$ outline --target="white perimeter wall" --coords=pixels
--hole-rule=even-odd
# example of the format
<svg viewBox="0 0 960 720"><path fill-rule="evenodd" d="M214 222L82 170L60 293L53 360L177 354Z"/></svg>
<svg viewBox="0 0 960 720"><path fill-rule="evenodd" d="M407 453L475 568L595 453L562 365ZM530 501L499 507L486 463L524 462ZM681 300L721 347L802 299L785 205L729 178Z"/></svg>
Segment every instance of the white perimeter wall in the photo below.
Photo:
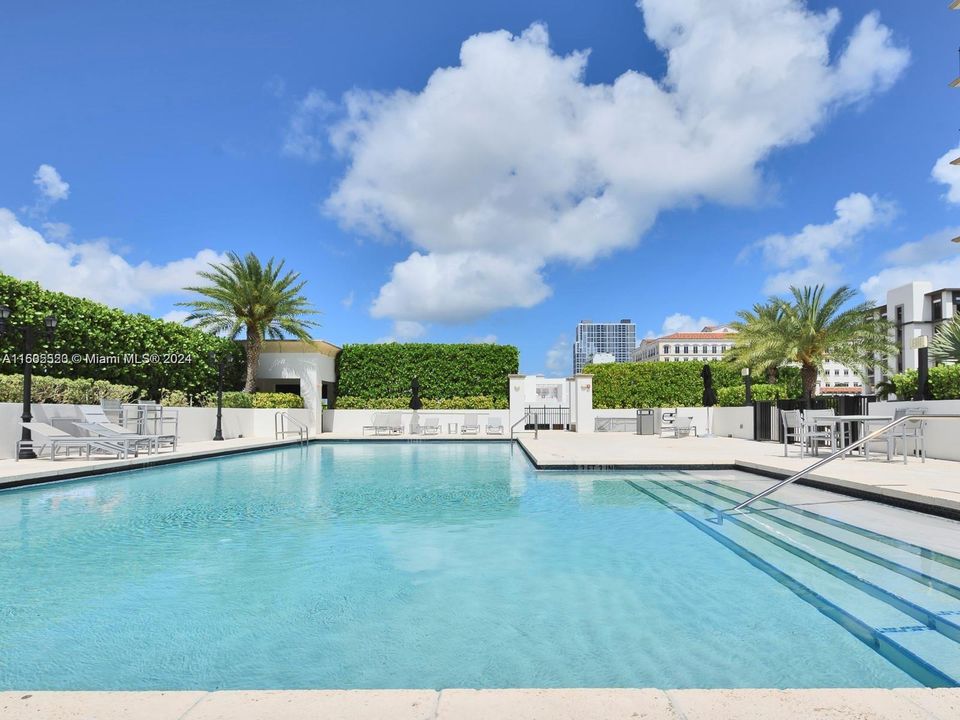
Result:
<svg viewBox="0 0 960 720"><path fill-rule="evenodd" d="M371 424L374 413L401 412L402 423L406 433L412 433L414 413L410 410L397 411L364 409L358 410L335 409L325 411L323 418L324 432L333 432L348 435L362 435L364 427ZM440 421L440 436L447 435L447 423L457 423L457 435L465 413L477 415L481 435L485 434L485 429L488 418L499 418L504 429L503 435L509 438L510 424L510 412L506 410L424 410L418 412L420 423L427 417L438 417Z"/></svg>
<svg viewBox="0 0 960 720"><path fill-rule="evenodd" d="M715 407L710 410L709 425L711 434L722 437L732 437L752 440L754 435L752 407ZM679 417L691 417L699 435L705 435L708 427L708 408L698 407L687 408L655 408L655 432L659 432L662 413L676 410ZM594 418L621 418L635 421L637 409L594 409Z"/></svg>
<svg viewBox="0 0 960 720"><path fill-rule="evenodd" d="M960 460L960 420L951 420L928 420L925 428L926 452L928 458L951 460ZM868 411L870 415L894 416L896 409L920 407L927 407L927 413L960 414L960 400L941 400L939 401L913 402L881 402L871 403Z"/></svg>
<svg viewBox="0 0 960 720"><path fill-rule="evenodd" d="M250 437L273 438L275 409L231 409L224 408L222 427L224 438ZM191 442L212 440L216 424L216 408L176 408L179 416L178 436L181 442ZM21 434L20 416L22 412L22 405L18 403L0 403L0 458L12 458L15 454L15 445ZM80 405L34 404L31 411L34 421L48 423L55 418L82 421L83 417ZM311 435L316 433L313 411L305 409L286 410L290 417L308 425Z"/></svg>

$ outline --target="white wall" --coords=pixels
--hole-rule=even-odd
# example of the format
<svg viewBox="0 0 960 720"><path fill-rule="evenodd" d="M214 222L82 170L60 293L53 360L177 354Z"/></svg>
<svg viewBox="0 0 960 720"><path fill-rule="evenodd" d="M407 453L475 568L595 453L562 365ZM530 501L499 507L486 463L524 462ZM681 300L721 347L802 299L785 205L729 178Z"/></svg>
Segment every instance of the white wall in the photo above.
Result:
<svg viewBox="0 0 960 720"><path fill-rule="evenodd" d="M960 419L934 420L927 421L924 433L926 444L926 453L929 458L949 460L960 460ZM938 401L914 402L882 402L870 403L869 415L894 416L896 409L920 407L926 407L928 413L960 414L960 400L942 400Z"/></svg>
<svg viewBox="0 0 960 720"><path fill-rule="evenodd" d="M336 433L340 435L359 436L363 435L363 428L371 424L374 413L401 412L402 423L406 433L411 434L414 426L414 414L412 410L395 411L366 409L356 410L337 409L324 412L324 431ZM485 434L485 429L488 418L499 418L504 429L503 436L509 438L510 422L510 410L432 410L424 409L417 412L420 424L426 417L438 417L440 421L440 436L448 435L448 423L457 423L456 435L460 435L460 428L465 414L475 414L481 427L480 434Z"/></svg>
<svg viewBox="0 0 960 720"><path fill-rule="evenodd" d="M257 379L282 380L300 379L300 393L303 398L305 407L313 412L315 425L322 409L322 382L332 382L336 381L335 357L320 353L284 352L263 352L260 357Z"/></svg>
<svg viewBox="0 0 960 720"><path fill-rule="evenodd" d="M222 425L223 434L226 439L241 437L274 438L275 409L252 409L224 408L223 412ZM193 442L211 440L215 431L216 419L216 408L176 408L179 416L178 435L180 442ZM15 445L21 434L20 417L23 407L17 403L0 403L0 458L13 458L15 453ZM80 405L33 404L31 410L34 421L50 424L53 419L84 420ZM316 431L314 412L304 409L285 410L293 418L308 425L312 436Z"/></svg>
<svg viewBox="0 0 960 720"><path fill-rule="evenodd" d="M753 407L714 407L710 412L710 430L713 435L721 437L733 437L753 440ZM659 433L660 423L663 412L671 412L676 410L679 417L691 417L699 435L704 435L708 428L707 409L702 407L692 407L688 408L655 408L655 432ZM597 418L621 418L636 421L637 409L594 409L595 423Z"/></svg>

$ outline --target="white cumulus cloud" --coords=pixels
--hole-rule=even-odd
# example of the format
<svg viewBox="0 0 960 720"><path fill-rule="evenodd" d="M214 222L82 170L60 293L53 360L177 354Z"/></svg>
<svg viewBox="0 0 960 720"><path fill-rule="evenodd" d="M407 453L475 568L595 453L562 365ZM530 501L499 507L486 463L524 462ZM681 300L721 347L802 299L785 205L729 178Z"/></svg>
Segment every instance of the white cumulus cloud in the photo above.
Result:
<svg viewBox="0 0 960 720"><path fill-rule="evenodd" d="M667 57L667 73L661 81L631 69L609 84L587 84L584 79L588 51L559 55L551 50L546 27L536 23L516 37L505 31L478 34L463 42L458 66L437 69L421 91L351 92L344 97L346 117L330 129L330 140L350 165L324 206L345 228L376 236L402 236L417 250L397 264L373 305L373 315L419 321L462 322L505 307L529 307L550 295L543 269L552 262L583 263L635 244L661 211L702 201L726 203L751 201L761 184L760 164L773 150L808 140L831 112L888 88L901 74L910 57L872 13L859 20L845 41L833 38L839 11L812 12L800 0L640 0L648 36Z"/></svg>
<svg viewBox="0 0 960 720"><path fill-rule="evenodd" d="M666 317L663 322L659 334L652 331L647 332L647 338L657 337L679 332L700 332L704 327L717 325L719 321L707 316L703 316L697 317L681 313L675 313Z"/></svg>
<svg viewBox="0 0 960 720"><path fill-rule="evenodd" d="M960 246L951 242L952 238L960 236L960 227L951 227L930 235L919 241L906 243L885 254L883 260L887 263L885 267L862 283L860 289L867 298L875 302L885 302L887 290L915 281L927 281L932 283L935 289L946 287L956 287L960 282Z"/></svg>
<svg viewBox="0 0 960 720"><path fill-rule="evenodd" d="M35 229L22 224L11 210L0 207L0 270L17 278L41 282L45 288L96 300L110 305L133 309L150 309L154 297L180 293L183 287L197 281L197 271L206 269L209 263L225 261L225 257L209 249L202 250L194 256L159 264L148 262L133 264L112 250L106 240L83 242L55 242L48 239Z"/></svg>
<svg viewBox="0 0 960 720"><path fill-rule="evenodd" d="M323 123L333 107L333 105L320 90L312 90L297 103L286 130L282 147L282 153L287 156L301 159L310 163L318 162L323 155L324 142L323 137Z"/></svg>
<svg viewBox="0 0 960 720"><path fill-rule="evenodd" d="M840 281L843 274L838 252L850 247L867 230L890 220L894 212L893 204L860 193L854 193L835 202L835 220L828 223L807 225L799 232L793 235L775 234L762 239L741 253L741 259L747 258L755 250L760 252L766 265L780 270L766 279L764 291L772 294L782 293L791 286L822 284L832 285Z"/></svg>
<svg viewBox="0 0 960 720"><path fill-rule="evenodd" d="M41 194L47 201L54 202L69 198L70 184L63 180L55 167L47 164L41 164L35 174L33 180L34 184L39 190Z"/></svg>
<svg viewBox="0 0 960 720"><path fill-rule="evenodd" d="M572 347L566 334L561 334L552 346L547 350L545 362L547 371L552 374L566 376L571 372L572 366Z"/></svg>
<svg viewBox="0 0 960 720"><path fill-rule="evenodd" d="M947 186L947 191L943 197L950 203L960 203L960 166L951 165L951 161L960 156L960 146L950 150L938 159L935 164L931 173L934 180Z"/></svg>

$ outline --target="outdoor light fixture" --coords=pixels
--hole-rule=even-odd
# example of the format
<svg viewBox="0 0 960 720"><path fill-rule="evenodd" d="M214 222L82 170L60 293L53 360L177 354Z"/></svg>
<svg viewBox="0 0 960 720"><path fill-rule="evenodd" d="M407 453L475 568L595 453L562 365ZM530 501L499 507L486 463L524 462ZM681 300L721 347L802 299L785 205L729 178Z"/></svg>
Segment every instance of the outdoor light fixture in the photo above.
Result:
<svg viewBox="0 0 960 720"><path fill-rule="evenodd" d="M750 369L748 366L741 369L741 375L744 379L745 389L745 403L749 406L752 402L752 379Z"/></svg>
<svg viewBox="0 0 960 720"><path fill-rule="evenodd" d="M218 373L217 400L217 409L215 433L213 439L215 441L223 441L224 439L222 432L222 412L223 390L224 359L214 351L208 351L208 359L210 364L216 366Z"/></svg>
<svg viewBox="0 0 960 720"><path fill-rule="evenodd" d="M24 426L32 421L31 408L32 382L32 356L39 328L29 325L14 325L9 323L11 309L5 305L0 305L0 336L5 335L9 329L17 329L21 331L24 357L23 378L23 408L21 418L23 424L18 459L33 459L38 457L32 448L32 437L30 431ZM50 315L43 320L43 332L48 342L52 342L57 324L57 317Z"/></svg>

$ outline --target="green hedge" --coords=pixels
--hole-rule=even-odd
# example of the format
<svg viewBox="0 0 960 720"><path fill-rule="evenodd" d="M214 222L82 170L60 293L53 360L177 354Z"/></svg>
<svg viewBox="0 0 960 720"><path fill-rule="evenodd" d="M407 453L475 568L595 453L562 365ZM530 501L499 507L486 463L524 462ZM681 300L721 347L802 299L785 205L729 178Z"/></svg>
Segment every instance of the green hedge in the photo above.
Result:
<svg viewBox="0 0 960 720"><path fill-rule="evenodd" d="M43 339L36 344L35 352L64 354L70 361L34 366L34 372L47 376L67 378L88 378L139 387L145 397L160 399L163 390L184 392L193 395L216 388L217 371L207 363L207 352L213 349L228 358L224 385L231 387L241 387L245 364L245 353L240 344L176 323L166 322L141 314L131 314L96 302L42 289L38 283L21 281L0 273L0 303L12 308L10 323L42 326L43 318L52 313L58 320L57 331L52 344ZM22 373L22 364L2 361L3 354L21 354L23 346L19 331L11 330L0 341L0 373ZM124 358L125 354L148 358L154 353L159 360L191 358L189 362L135 362ZM77 362L71 358L75 355L81 356ZM119 358L116 362L102 358Z"/></svg>
<svg viewBox="0 0 960 720"><path fill-rule="evenodd" d="M600 409L654 407L692 407L702 405L703 383L700 374L704 364L693 362L678 362L674 363L652 362L648 363L615 363L585 366L583 372L593 374L593 391L594 407ZM739 371L730 365L718 362L710 362L715 389L740 385L742 381Z"/></svg>
<svg viewBox="0 0 960 720"><path fill-rule="evenodd" d="M33 376L31 384L31 401L37 403L98 404L102 398L129 401L138 395L138 388L132 386L115 384L103 380L58 378L45 376ZM0 375L0 402L21 403L23 396L23 375Z"/></svg>
<svg viewBox="0 0 960 720"><path fill-rule="evenodd" d="M777 384L761 384L752 384L752 399L758 401L772 401L789 397L787 387ZM746 404L746 389L744 385L719 388L717 392L719 406L742 406Z"/></svg>
<svg viewBox="0 0 960 720"><path fill-rule="evenodd" d="M431 399L423 399L423 409L428 410L444 409L457 410L473 410L508 409L509 403L507 398L495 398L488 396L472 396L470 397L456 397L437 400ZM336 408L341 409L409 409L410 397L374 398L369 399L352 396L341 396L337 398Z"/></svg>
<svg viewBox="0 0 960 720"><path fill-rule="evenodd" d="M960 399L960 365L942 365L931 368L929 372L929 389L933 399L937 400ZM899 399L910 400L915 396L918 386L918 372L914 370L909 370L905 372L895 375L890 378L896 389L896 394Z"/></svg>
<svg viewBox="0 0 960 720"><path fill-rule="evenodd" d="M519 351L513 346L490 344L381 343L377 344L346 344L338 357L338 398L336 406L341 408L344 397L377 400L406 397L408 402L411 379L417 377L420 384L420 395L425 401L484 396L493 398L497 403L508 399L508 375L519 371Z"/></svg>
<svg viewBox="0 0 960 720"><path fill-rule="evenodd" d="M291 393L278 393L260 392L251 394L238 391L223 392L223 408L248 408L283 409L287 408L294 409L304 407L302 396ZM207 406L216 408L216 393L207 396Z"/></svg>
<svg viewBox="0 0 960 720"><path fill-rule="evenodd" d="M298 409L304 407L303 399L299 395L292 393L268 392L258 392L253 395L253 408L280 409Z"/></svg>

